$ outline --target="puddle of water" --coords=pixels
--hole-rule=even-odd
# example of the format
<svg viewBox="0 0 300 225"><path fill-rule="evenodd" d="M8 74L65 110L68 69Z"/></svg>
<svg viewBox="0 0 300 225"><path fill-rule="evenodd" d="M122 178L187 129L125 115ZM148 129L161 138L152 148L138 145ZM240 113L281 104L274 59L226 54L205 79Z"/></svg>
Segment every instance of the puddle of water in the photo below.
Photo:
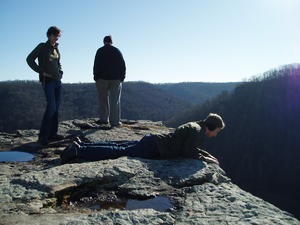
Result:
<svg viewBox="0 0 300 225"><path fill-rule="evenodd" d="M125 193L121 192L117 190L109 189L104 189L98 186L106 183L99 183L95 182L91 183L85 184L72 190L64 190L56 194L57 200L56 206L62 210L81 211L87 210L98 211L106 209L132 210L141 209L153 209L157 211L164 212L169 210L173 208L175 203L170 200L170 198L165 195L157 196L157 197L139 200L137 196L131 197Z"/></svg>
<svg viewBox="0 0 300 225"><path fill-rule="evenodd" d="M127 201L126 208L124 209L128 210L143 209L147 208L151 208L157 211L164 212L171 208L172 208L173 205L168 197L161 196L159 196L154 198L146 200L136 200L130 199Z"/></svg>
<svg viewBox="0 0 300 225"><path fill-rule="evenodd" d="M0 162L10 162L25 161L29 161L33 159L34 157L34 155L25 152L13 151L7 151L5 152L0 152Z"/></svg>
<svg viewBox="0 0 300 225"><path fill-rule="evenodd" d="M164 212L172 208L174 206L173 205L168 197L160 196L154 198L145 200L140 200L130 199L123 201L111 203L103 203L88 205L84 206L88 208L94 210L109 209L113 208L126 210L145 209L153 209L157 211Z"/></svg>

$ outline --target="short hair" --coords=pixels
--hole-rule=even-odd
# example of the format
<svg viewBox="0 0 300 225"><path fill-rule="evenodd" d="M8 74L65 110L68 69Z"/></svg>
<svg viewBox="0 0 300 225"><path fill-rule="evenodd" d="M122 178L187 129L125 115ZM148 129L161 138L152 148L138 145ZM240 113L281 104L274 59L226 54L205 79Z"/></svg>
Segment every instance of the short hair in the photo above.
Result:
<svg viewBox="0 0 300 225"><path fill-rule="evenodd" d="M204 126L205 126L211 131L215 130L217 128L221 128L222 130L225 126L225 124L222 118L222 117L217 114L213 113L209 113L209 114L205 120L202 122L204 122Z"/></svg>
<svg viewBox="0 0 300 225"><path fill-rule="evenodd" d="M49 37L51 35L57 35L61 33L61 31L58 27L54 26L51 26L47 31L47 37Z"/></svg>
<svg viewBox="0 0 300 225"><path fill-rule="evenodd" d="M103 40L103 43L111 43L112 45L112 39L111 35L107 35L109 36L105 36Z"/></svg>

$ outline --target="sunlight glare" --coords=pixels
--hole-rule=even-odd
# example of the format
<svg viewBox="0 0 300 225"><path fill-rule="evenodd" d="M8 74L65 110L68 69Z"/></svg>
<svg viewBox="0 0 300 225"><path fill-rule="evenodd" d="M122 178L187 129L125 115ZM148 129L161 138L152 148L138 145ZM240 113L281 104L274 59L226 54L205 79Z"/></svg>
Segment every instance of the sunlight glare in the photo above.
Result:
<svg viewBox="0 0 300 225"><path fill-rule="evenodd" d="M283 11L288 12L298 11L298 10L300 6L300 1L298 0L265 0L265 2L268 6L268 8L270 8L279 9Z"/></svg>

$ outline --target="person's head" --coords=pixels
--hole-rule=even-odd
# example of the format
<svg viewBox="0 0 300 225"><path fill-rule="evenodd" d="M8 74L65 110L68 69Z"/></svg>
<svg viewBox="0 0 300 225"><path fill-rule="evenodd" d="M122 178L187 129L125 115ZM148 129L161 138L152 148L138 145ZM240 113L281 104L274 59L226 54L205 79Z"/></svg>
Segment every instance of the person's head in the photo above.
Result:
<svg viewBox="0 0 300 225"><path fill-rule="evenodd" d="M57 40L58 40L61 35L61 30L55 26L51 26L47 31L47 35L48 39L49 40L51 44L55 44Z"/></svg>
<svg viewBox="0 0 300 225"><path fill-rule="evenodd" d="M217 114L213 113L209 113L209 114L205 120L204 119L203 124L205 128L205 135L208 137L216 137L219 132L225 127L225 124L222 118L222 117Z"/></svg>
<svg viewBox="0 0 300 225"><path fill-rule="evenodd" d="M111 35L107 35L109 36L105 36L103 40L104 45L110 45L114 42L112 42L112 38Z"/></svg>

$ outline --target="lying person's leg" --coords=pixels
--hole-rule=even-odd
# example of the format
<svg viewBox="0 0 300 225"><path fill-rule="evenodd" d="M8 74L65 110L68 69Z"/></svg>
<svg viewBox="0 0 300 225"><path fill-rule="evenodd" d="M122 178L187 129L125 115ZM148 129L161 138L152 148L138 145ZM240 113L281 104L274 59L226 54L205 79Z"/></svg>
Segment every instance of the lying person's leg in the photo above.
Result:
<svg viewBox="0 0 300 225"><path fill-rule="evenodd" d="M106 145L101 146L87 145L82 146L76 142L72 142L74 143L68 147L62 152L61 157L62 163L65 163L75 159L81 159L89 161L94 161L108 159L114 159L119 157L128 155L131 147L110 146Z"/></svg>
<svg viewBox="0 0 300 225"><path fill-rule="evenodd" d="M124 156L136 157L147 158L159 158L159 152L153 137L152 135L145 135L140 141L128 142L131 145L109 145L109 142L103 142L102 145L98 145L98 143L86 145L80 145L78 153L78 157L87 160L96 160L113 159L118 158Z"/></svg>
<svg viewBox="0 0 300 225"><path fill-rule="evenodd" d="M82 146L76 142L75 142L70 146L64 150L61 156L62 163L65 163L77 158L77 159L81 159L89 161L93 161L118 158L124 156L136 157L149 158L158 158L159 154L156 145L152 136L150 135L146 135L135 145L131 145L127 147L119 146L111 145L113 146L105 145L84 145Z"/></svg>
<svg viewBox="0 0 300 225"><path fill-rule="evenodd" d="M117 141L101 142L83 142L78 136L75 141L81 145L82 146L117 146L128 147L134 145L135 145L140 141Z"/></svg>

